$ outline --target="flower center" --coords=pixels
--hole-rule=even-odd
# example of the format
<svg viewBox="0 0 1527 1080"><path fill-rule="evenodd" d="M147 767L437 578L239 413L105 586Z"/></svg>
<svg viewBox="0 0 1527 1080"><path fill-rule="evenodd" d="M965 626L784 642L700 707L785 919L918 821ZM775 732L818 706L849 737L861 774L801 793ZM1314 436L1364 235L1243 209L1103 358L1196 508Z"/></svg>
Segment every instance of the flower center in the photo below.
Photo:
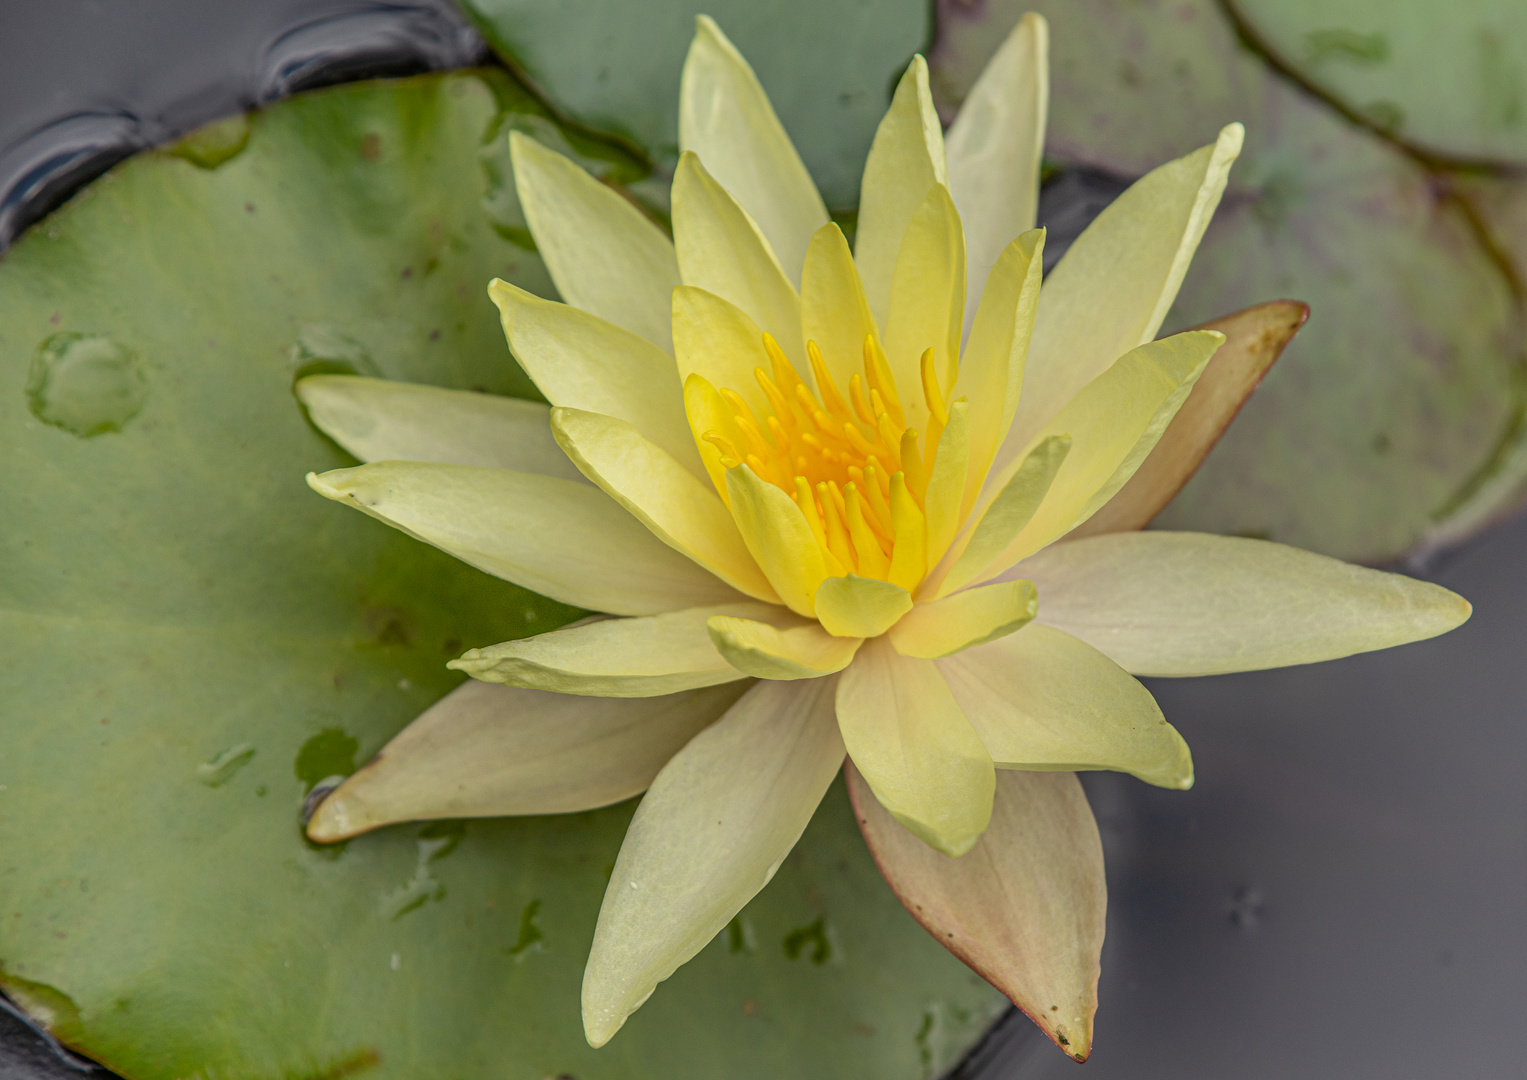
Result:
<svg viewBox="0 0 1527 1080"><path fill-rule="evenodd" d="M863 344L863 373L851 376L846 399L836 384L815 341L806 345L818 392L814 394L767 332L762 338L773 372L756 367L753 374L772 410L761 421L740 394L726 387L718 391L732 412L740 443L713 429L701 437L719 449L726 469L746 463L758 477L784 490L799 506L823 552L846 573L892 581L911 590L926 573L924 499L941 435L949 415L934 370L934 349L925 350L920 362L921 388L929 411L929 430L919 446L919 432L908 427L900 396L883 351L872 335Z"/></svg>

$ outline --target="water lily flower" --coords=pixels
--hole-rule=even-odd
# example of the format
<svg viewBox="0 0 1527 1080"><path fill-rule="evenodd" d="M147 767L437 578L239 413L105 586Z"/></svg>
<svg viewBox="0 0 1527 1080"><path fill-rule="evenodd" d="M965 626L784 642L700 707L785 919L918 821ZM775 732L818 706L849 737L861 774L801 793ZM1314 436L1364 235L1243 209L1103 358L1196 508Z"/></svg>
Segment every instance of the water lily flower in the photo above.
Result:
<svg viewBox="0 0 1527 1080"><path fill-rule="evenodd" d="M472 675L320 804L308 832L329 841L408 818L582 811L643 793L607 887L582 984L585 1032L597 1047L769 882L842 767L873 856L910 911L1080 1060L1089 1052L1105 903L1099 837L1074 770L1111 768L1175 790L1193 783L1190 751L1135 675L1190 676L1306 663L1431 637L1463 622L1469 605L1444 589L1258 540L1137 530L1186 477L1240 401L1207 405L1190 430L1172 424L1225 337L1206 329L1155 339L1242 144L1241 127L1142 178L1101 215L1040 285L1045 232L1034 228L1047 90L1045 22L1029 15L1001 47L945 134L919 56L902 77L868 154L853 249L825 206L751 68L713 22L702 17L683 72L671 237L616 191L526 137L510 135L518 197L563 303L492 282L510 348L551 405L338 375L304 379L298 391L316 423L367 464L308 477L312 487L489 572L600 616L530 638L473 648L451 665ZM1147 459L1174 482L1130 483Z"/></svg>

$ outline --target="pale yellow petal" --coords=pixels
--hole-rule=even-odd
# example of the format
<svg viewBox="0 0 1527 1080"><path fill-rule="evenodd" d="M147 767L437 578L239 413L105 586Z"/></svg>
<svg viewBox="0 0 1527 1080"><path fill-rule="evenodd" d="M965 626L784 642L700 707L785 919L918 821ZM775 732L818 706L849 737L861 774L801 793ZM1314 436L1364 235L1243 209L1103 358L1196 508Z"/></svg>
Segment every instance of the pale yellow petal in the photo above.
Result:
<svg viewBox="0 0 1527 1080"><path fill-rule="evenodd" d="M783 602L792 610L805 617L815 616L814 597L827 572L822 553L805 518L794 501L779 488L758 478L746 465L729 469L726 474L730 510L749 552Z"/></svg>
<svg viewBox="0 0 1527 1080"><path fill-rule="evenodd" d="M729 389L739 394L758 417L769 415L769 402L753 376L756 368L770 372L770 361L763 343L763 331L749 315L736 305L700 288L685 285L674 290L672 300L675 353L680 380L686 384L691 375L699 374L716 389Z"/></svg>
<svg viewBox="0 0 1527 1080"><path fill-rule="evenodd" d="M1036 514L986 572L1000 571L1061 537L1088 518L1125 484L1156 444L1224 336L1216 332L1192 331L1145 344L1125 355L1072 399L1041 433L1041 438L1062 434L1072 436L1072 446Z"/></svg>
<svg viewBox="0 0 1527 1080"><path fill-rule="evenodd" d="M683 283L712 293L736 305L773 336L798 367L805 368L799 296L759 228L731 194L709 174L695 153L682 154L673 182L672 203L675 243Z"/></svg>
<svg viewBox="0 0 1527 1080"><path fill-rule="evenodd" d="M1215 143L1150 172L1105 209L1071 247L1044 282L1025 378L1024 391L1009 439L1009 456L1020 451L1074 395L1130 350L1154 338L1177 293L1186 269L1224 190L1230 167L1242 148L1242 125L1232 124L1223 129Z"/></svg>
<svg viewBox="0 0 1527 1080"><path fill-rule="evenodd" d="M709 17L701 14L684 67L680 93L679 134L681 150L695 151L713 176L732 194L756 223L778 257L792 283L796 283L809 240L815 230L827 222L828 214L816 187L748 63Z"/></svg>
<svg viewBox="0 0 1527 1080"><path fill-rule="evenodd" d="M1049 491L1070 450L1072 440L1066 435L1053 435L1045 438L1026 456L963 540L963 546L957 546L944 558L944 564L930 576L921 595L938 597L947 595L977 579L1008 547L1030 522Z"/></svg>
<svg viewBox="0 0 1527 1080"><path fill-rule="evenodd" d="M651 342L574 307L544 300L496 278L489 286L489 294L500 310L503 327L514 355L551 404L600 413L628 421L649 440L661 447L697 476L705 475L684 415L681 380L673 358Z"/></svg>
<svg viewBox="0 0 1527 1080"><path fill-rule="evenodd" d="M1194 782L1191 757L1185 741L1165 719L1148 691L1117 664L1085 642L1047 625L1032 621L1018 632L935 663L998 767L1044 771L1102 769L1127 772L1153 785L1186 790ZM1041 588L1041 612L1047 599Z"/></svg>
<svg viewBox="0 0 1527 1080"><path fill-rule="evenodd" d="M340 840L391 823L421 819L574 813L620 802L643 791L673 755L732 705L750 684L740 682L657 697L633 699L579 697L468 681L424 712L373 759L323 800L307 827L308 836L321 842Z"/></svg>
<svg viewBox="0 0 1527 1080"><path fill-rule="evenodd" d="M749 553L727 507L709 486L644 437L631 424L610 416L557 407L550 416L558 443L583 473L663 541L691 558L740 592L770 604L780 600Z"/></svg>
<svg viewBox="0 0 1527 1080"><path fill-rule="evenodd" d="M846 671L838 677L836 711L846 749L883 806L922 841L947 854L959 857L972 847L990 820L995 779L993 760L932 661L899 656L887 640L867 641Z"/></svg>
<svg viewBox="0 0 1527 1080"><path fill-rule="evenodd" d="M1048 28L1042 15L1026 12L993 56L962 103L945 139L950 188L965 224L968 249L967 330L994 264L1008 242L1034 226L1048 103Z"/></svg>
<svg viewBox="0 0 1527 1080"><path fill-rule="evenodd" d="M807 250L801 281L801 306L804 338L817 344L840 392L847 393L850 380L863 372L863 346L867 337L880 338L846 240L836 224L830 223L815 232Z"/></svg>
<svg viewBox="0 0 1527 1080"><path fill-rule="evenodd" d="M1352 565L1271 542L1243 538L1152 531L1098 536L1052 546L1012 570L1035 578L1042 598L1041 619L1080 638L1135 674L1181 676L1264 669L1327 660L1430 638L1459 626L1472 612L1468 601L1435 584Z"/></svg>
<svg viewBox="0 0 1527 1080"><path fill-rule="evenodd" d="M318 428L363 462L407 460L504 468L573 480L583 478L556 443L550 429L548 405L497 395L355 376L317 375L299 380L294 390Z"/></svg>
<svg viewBox="0 0 1527 1080"><path fill-rule="evenodd" d="M500 469L412 462L384 462L308 476L308 485L328 498L351 505L486 572L570 605L616 614L643 615L715 604L741 602L746 598L660 540L606 494L587 484Z"/></svg>
<svg viewBox="0 0 1527 1080"><path fill-rule="evenodd" d="M582 999L585 1034L595 1048L606 1043L664 979L703 948L770 879L796 843L842 763L844 751L832 715L833 678L796 683L766 682L757 684L717 722L692 739L656 777L629 826L605 894L583 980Z"/></svg>
<svg viewBox="0 0 1527 1080"><path fill-rule="evenodd" d="M1029 230L1006 246L991 271L960 360L960 371L953 395L967 397L971 403L971 442L969 483L962 512L968 514L974 505L998 449L1005 438L1017 408L1041 284L1045 230Z"/></svg>
<svg viewBox="0 0 1527 1080"><path fill-rule="evenodd" d="M752 618L717 615L706 623L715 650L740 673L764 679L789 680L818 678L841 670L850 664L862 639L833 636L812 620L774 618L767 622Z"/></svg>
<svg viewBox="0 0 1527 1080"><path fill-rule="evenodd" d="M1073 773L998 772L991 823L975 846L958 860L933 850L896 823L851 764L845 767L848 788L865 840L884 878L905 907L938 941L1008 997L1072 1058L1085 1061L1090 1052L1105 924L1106 887L1101 839L1086 797Z"/></svg>
<svg viewBox="0 0 1527 1080"><path fill-rule="evenodd" d="M958 533L963 522L963 511L970 460L970 428L969 417L972 407L967 400L959 400L949 407L947 424L940 437L932 474L925 495L927 538L927 558L930 564L936 564L943 556Z"/></svg>
<svg viewBox="0 0 1527 1080"><path fill-rule="evenodd" d="M878 637L913 607L912 598L906 589L891 582L851 575L824 578L818 588L814 600L816 616L829 634L852 638Z"/></svg>
<svg viewBox="0 0 1527 1080"><path fill-rule="evenodd" d="M893 272L905 231L932 185L949 183L941 125L933 105L925 59L916 55L898 85L890 107L878 127L863 173L855 249L855 258L876 323L884 328L890 307Z"/></svg>
<svg viewBox="0 0 1527 1080"><path fill-rule="evenodd" d="M918 604L888 631L889 639L897 651L905 656L933 659L947 657L1014 632L1033 619L1037 611L1037 592L1032 582L1018 580L991 584L971 589L928 603Z"/></svg>
<svg viewBox="0 0 1527 1080"><path fill-rule="evenodd" d="M718 614L763 619L778 609L757 602L697 608L645 617L591 620L543 634L471 650L447 665L482 681L558 693L600 697L650 697L732 681L743 676L715 650L707 630L707 619Z"/></svg>
<svg viewBox="0 0 1527 1080"><path fill-rule="evenodd" d="M930 188L910 219L894 267L885 335L886 356L902 397L908 426L926 431L929 415L922 394L915 389L921 385L920 363L924 351L935 349L935 368L942 393L950 398L959 355L966 284L964 238L958 214L947 189L939 183Z"/></svg>
<svg viewBox="0 0 1527 1080"><path fill-rule="evenodd" d="M515 131L509 137L517 192L538 251L564 300L671 352L670 292L681 281L674 246L661 229L614 189L594 179L575 163Z"/></svg>

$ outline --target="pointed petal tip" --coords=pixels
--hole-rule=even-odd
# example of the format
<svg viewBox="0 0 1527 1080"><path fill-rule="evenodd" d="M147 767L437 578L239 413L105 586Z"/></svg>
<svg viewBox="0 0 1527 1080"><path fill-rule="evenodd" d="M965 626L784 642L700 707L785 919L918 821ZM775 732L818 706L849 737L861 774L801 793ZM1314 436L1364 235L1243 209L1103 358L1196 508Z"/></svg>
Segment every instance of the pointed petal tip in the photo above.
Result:
<svg viewBox="0 0 1527 1080"><path fill-rule="evenodd" d="M327 498L337 501L346 501L347 493L325 480L325 477L333 476L335 472L346 472L350 470L332 470L323 474L312 472L307 473L305 479L311 489Z"/></svg>
<svg viewBox="0 0 1527 1080"><path fill-rule="evenodd" d="M1216 155L1223 155L1233 160L1238 156L1244 146L1245 130L1244 125L1239 122L1232 122L1221 129L1217 138Z"/></svg>
<svg viewBox="0 0 1527 1080"><path fill-rule="evenodd" d="M332 843L345 840L365 832L374 826L342 791L344 784L321 796L305 827L305 832L309 840L322 844Z"/></svg>

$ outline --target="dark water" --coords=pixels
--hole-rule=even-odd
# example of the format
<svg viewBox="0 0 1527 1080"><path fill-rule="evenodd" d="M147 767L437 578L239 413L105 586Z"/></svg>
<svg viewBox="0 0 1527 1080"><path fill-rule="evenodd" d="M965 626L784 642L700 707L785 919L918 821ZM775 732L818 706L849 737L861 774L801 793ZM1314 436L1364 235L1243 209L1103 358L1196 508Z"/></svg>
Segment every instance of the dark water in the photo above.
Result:
<svg viewBox="0 0 1527 1080"><path fill-rule="evenodd" d="M1050 1046L1022 1017L1012 1013L948 1080L1034 1080L1085 1075L1093 1080L1339 1080L1520 1080L1527 1049L1527 709L1527 520L1518 520L1437 563L1431 573L1477 605L1473 621L1440 641L1302 669L1193 680L1156 680L1151 688L1194 749L1199 783L1188 793L1163 792L1111 773L1085 777L1107 848L1111 900L1096 1050L1081 1068ZM0 0L0 245L118 159L224 114L298 90L350 78L461 66L481 58L483 46L448 2L388 3L322 0ZM111 1074L57 1052L16 1018L0 1011L0 1080L110 1080ZM1069 172L1048 185L1040 208L1055 254L1122 188L1113 178Z"/></svg>

